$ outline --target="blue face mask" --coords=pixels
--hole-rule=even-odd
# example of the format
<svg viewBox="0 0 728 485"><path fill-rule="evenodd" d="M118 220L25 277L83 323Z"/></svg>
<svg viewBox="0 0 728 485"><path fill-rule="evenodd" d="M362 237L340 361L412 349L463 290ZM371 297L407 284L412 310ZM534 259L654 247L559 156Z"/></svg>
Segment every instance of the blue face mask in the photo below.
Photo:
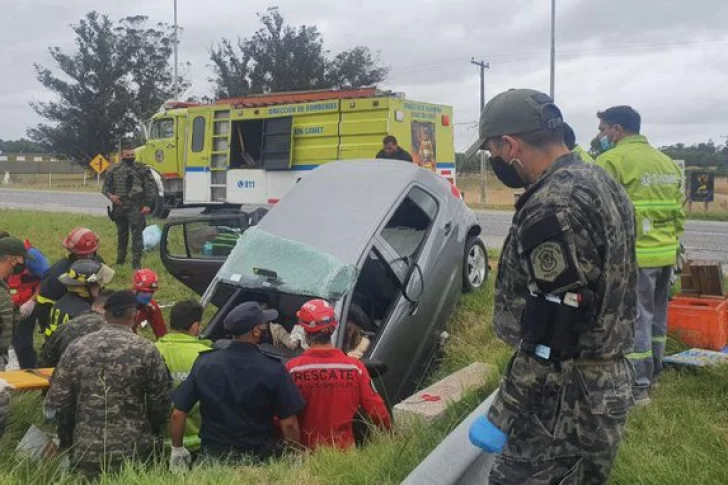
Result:
<svg viewBox="0 0 728 485"><path fill-rule="evenodd" d="M615 145L613 141L607 136L606 135L601 137L600 137L599 141L602 149L604 152L611 150Z"/></svg>
<svg viewBox="0 0 728 485"><path fill-rule="evenodd" d="M136 299L139 304L147 305L151 302L153 294L151 293L137 293L136 295Z"/></svg>

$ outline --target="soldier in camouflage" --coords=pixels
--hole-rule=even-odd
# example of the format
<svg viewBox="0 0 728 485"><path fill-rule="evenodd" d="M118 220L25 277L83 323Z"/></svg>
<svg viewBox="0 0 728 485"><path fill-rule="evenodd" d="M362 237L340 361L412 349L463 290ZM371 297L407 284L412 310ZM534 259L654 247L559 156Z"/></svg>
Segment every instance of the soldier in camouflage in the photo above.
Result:
<svg viewBox="0 0 728 485"><path fill-rule="evenodd" d="M163 360L153 343L133 333L137 301L131 291L120 291L110 295L104 307L107 324L100 330L80 338L69 345L54 372L44 404L45 419L55 420L60 416L58 436L72 437L70 452L71 461L75 468L88 476L96 476L103 472L117 471L125 460L146 460L155 458L160 449L171 403L171 379Z"/></svg>
<svg viewBox="0 0 728 485"><path fill-rule="evenodd" d="M470 429L470 441L487 451L499 453L490 474L490 484L607 484L633 398L634 371L626 356L632 349L637 305L634 212L624 190L600 168L583 162L563 144L563 117L549 96L533 90L510 90L492 99L481 113L480 138L469 152L483 148L490 151L492 168L500 180L511 188L526 188L516 205L516 213L500 256L495 296L494 327L499 338L517 347L487 416L481 416Z"/></svg>
<svg viewBox="0 0 728 485"><path fill-rule="evenodd" d="M23 242L13 237L5 237L0 239L0 371L4 371L8 360L8 350L11 344L16 316L12 299L6 279L12 275L22 273L25 269L25 261L28 256L27 250Z"/></svg>
<svg viewBox="0 0 728 485"><path fill-rule="evenodd" d="M39 367L44 368L51 368L56 367L65 350L72 342L81 337L99 330L106 325L106 321L104 317L104 306L108 298L113 292L105 289L101 291L99 295L94 301L90 310L72 319L65 324L60 326L43 345L39 359Z"/></svg>
<svg viewBox="0 0 728 485"><path fill-rule="evenodd" d="M121 162L115 165L108 171L103 185L102 192L112 203L112 208L109 213L110 217L115 223L117 227L117 257L116 264L123 265L126 261L129 233L131 231L132 240L131 244L132 260L132 268L137 269L141 268L141 261L143 249L143 239L142 234L146 224L145 216L151 212L150 207L156 196L157 186L149 168L135 161L135 151L128 145L123 148Z"/></svg>

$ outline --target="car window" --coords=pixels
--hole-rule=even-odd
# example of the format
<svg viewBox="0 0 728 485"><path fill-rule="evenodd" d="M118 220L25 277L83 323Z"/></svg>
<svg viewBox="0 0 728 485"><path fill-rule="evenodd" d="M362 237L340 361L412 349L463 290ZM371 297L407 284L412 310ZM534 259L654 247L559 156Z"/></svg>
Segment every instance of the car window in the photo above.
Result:
<svg viewBox="0 0 728 485"><path fill-rule="evenodd" d="M150 133L150 139L166 139L174 137L174 119L170 118L164 118L153 122Z"/></svg>
<svg viewBox="0 0 728 485"><path fill-rule="evenodd" d="M219 219L207 221L195 221L184 224L185 239L190 258L198 259L215 258L223 258L228 256L234 247L244 228L241 227L239 218L231 218L229 219ZM173 242L168 235L168 244ZM173 231L170 228L170 237Z"/></svg>
<svg viewBox="0 0 728 485"><path fill-rule="evenodd" d="M192 152L201 152L204 148L205 122L205 117L199 116L194 119L193 124L193 129L191 147Z"/></svg>
<svg viewBox="0 0 728 485"><path fill-rule="evenodd" d="M381 233L382 238L392 247L400 258L416 258L422 245L437 214L438 206L436 199L420 188L414 187L398 208Z"/></svg>

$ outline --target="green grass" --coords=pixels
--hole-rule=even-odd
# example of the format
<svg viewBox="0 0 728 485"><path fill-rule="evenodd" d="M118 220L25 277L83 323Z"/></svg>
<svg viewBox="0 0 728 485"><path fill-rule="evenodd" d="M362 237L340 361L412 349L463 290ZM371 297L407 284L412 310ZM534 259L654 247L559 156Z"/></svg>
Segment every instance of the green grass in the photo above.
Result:
<svg viewBox="0 0 728 485"><path fill-rule="evenodd" d="M693 371L667 370L650 406L633 410L612 477L612 483L621 485L644 484L728 484L728 368ZM164 463L150 470L129 466L118 475L104 477L103 484L201 485L222 483L259 484L270 483L293 484L352 484L359 485L399 483L496 386L498 376L494 375L485 387L449 409L446 417L435 424L409 422L392 433L376 433L369 446L346 453L324 450L309 455L291 456L265 466L231 466L198 467L182 478L169 474ZM502 370L511 351L494 336L491 326L493 273L488 287L462 298L449 323L450 339L446 345L445 354L430 379L438 379L475 361L490 363ZM42 425L40 392L14 395L7 432L0 442L0 484L72 484L76 477L59 472L55 462L25 463L12 452L30 424ZM81 215L40 213L0 210L0 228L30 239L53 260L63 256L60 241L70 228L79 225L90 227L102 236L102 255L112 261L115 255L115 229L108 219ZM161 279L160 300L164 303L195 295L164 272L158 254L145 255L144 264L159 272ZM128 287L132 273L129 268L119 270L112 287ZM671 353L684 347L670 339L668 349ZM495 253L490 253L491 263L495 267Z"/></svg>

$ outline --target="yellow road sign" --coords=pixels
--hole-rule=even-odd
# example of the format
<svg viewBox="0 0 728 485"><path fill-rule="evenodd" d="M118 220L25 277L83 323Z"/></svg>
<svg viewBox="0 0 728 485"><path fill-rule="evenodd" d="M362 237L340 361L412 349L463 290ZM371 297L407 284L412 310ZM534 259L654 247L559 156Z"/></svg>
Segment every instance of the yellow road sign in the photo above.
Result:
<svg viewBox="0 0 728 485"><path fill-rule="evenodd" d="M107 159L100 154L99 154L88 164L96 173L100 174L106 171L109 167L109 163Z"/></svg>

